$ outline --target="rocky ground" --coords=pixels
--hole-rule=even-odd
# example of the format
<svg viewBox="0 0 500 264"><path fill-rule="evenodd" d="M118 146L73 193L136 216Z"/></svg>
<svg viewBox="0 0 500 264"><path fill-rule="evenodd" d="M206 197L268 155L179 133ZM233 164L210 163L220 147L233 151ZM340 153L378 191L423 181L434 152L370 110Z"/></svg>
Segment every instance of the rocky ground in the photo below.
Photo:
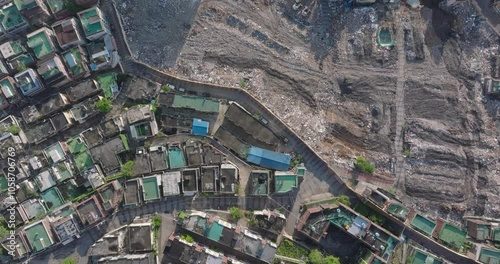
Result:
<svg viewBox="0 0 500 264"><path fill-rule="evenodd" d="M422 1L426 5L420 10L401 9L394 11L382 4L368 7L347 7L343 1L325 0L300 0L300 6L286 0L232 0L178 1L153 0L147 1L115 0L124 20L125 28L134 57L162 69L194 79L247 89L271 109L326 159L336 165L351 166L353 158L361 154L376 163L379 173L393 174L395 155L402 155L403 150L395 149L394 139L397 129L403 129L406 153L404 183L398 191L407 202L427 211L454 219L465 213L500 217L498 162L499 100L484 97L479 82L482 76L498 75L492 65L498 55L498 39L469 3L463 2L453 6L437 5L437 1ZM404 97L405 126L396 128L396 85L398 78L397 48L379 48L375 38L378 27L394 27L402 25L405 56ZM176 9L170 9L165 5L176 5Z"/></svg>

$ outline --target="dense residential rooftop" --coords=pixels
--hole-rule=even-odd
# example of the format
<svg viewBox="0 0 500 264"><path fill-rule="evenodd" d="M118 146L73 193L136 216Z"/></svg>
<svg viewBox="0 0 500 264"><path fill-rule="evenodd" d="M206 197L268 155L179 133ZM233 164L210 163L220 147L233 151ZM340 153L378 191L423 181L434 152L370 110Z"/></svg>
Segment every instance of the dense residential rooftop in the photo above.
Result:
<svg viewBox="0 0 500 264"><path fill-rule="evenodd" d="M114 93L118 92L118 87L116 82L117 80L117 75L114 73L109 73L101 75L100 75L96 78L100 88L104 91L104 95L108 98L112 98Z"/></svg>
<svg viewBox="0 0 500 264"><path fill-rule="evenodd" d="M0 45L0 52L1 52L4 59L8 59L20 54L25 53L26 51L20 40L11 40Z"/></svg>
<svg viewBox="0 0 500 264"><path fill-rule="evenodd" d="M202 112L215 113L219 112L220 102L215 100L199 97L188 96L184 95L176 94L173 99L172 107L177 108L186 108L191 109Z"/></svg>
<svg viewBox="0 0 500 264"><path fill-rule="evenodd" d="M91 36L100 32L104 31L104 27L102 17L101 19L100 9L96 7L94 7L80 12L79 11L78 15L80 19L86 36Z"/></svg>
<svg viewBox="0 0 500 264"><path fill-rule="evenodd" d="M64 60L64 61L67 66L69 71L72 76L78 76L86 74L89 70L87 65L86 62L86 54L84 49L79 46L62 53L62 56Z"/></svg>
<svg viewBox="0 0 500 264"><path fill-rule="evenodd" d="M33 250L34 252L40 251L54 244L54 240L52 238L50 228L45 219L40 221L35 223L29 226L24 228L24 229L28 242Z"/></svg>
<svg viewBox="0 0 500 264"><path fill-rule="evenodd" d="M0 9L0 22L3 28L9 31L9 30L25 23L25 22L21 14L15 4L9 4L4 6Z"/></svg>
<svg viewBox="0 0 500 264"><path fill-rule="evenodd" d="M37 30L27 35L28 40L27 41L28 46L32 49L35 55L38 59L40 59L49 54L55 51L49 34L53 32L49 29L44 27Z"/></svg>

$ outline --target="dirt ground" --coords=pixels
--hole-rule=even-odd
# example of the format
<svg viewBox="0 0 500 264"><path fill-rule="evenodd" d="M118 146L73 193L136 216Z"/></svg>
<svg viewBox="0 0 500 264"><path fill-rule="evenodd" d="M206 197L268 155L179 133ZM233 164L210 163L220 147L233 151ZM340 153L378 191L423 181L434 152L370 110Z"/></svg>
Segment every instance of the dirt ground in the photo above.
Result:
<svg viewBox="0 0 500 264"><path fill-rule="evenodd" d="M426 5L420 10L411 10L406 7L394 11L383 4L366 7L348 7L344 1L326 0L300 0L300 6L294 5L295 1L277 0L234 0L177 1L179 13L164 15L158 6L166 0L150 0L139 8L129 0L115 0L124 19L129 40L135 58L163 69L192 79L244 88L259 99L300 135L327 160L337 165L350 167L356 155L363 155L376 164L378 173L390 174L394 173L395 155L402 155L403 150L395 149L394 139L397 129L404 129L404 144L409 153L404 165L405 177L403 186L398 191L407 202L427 212L458 220L463 213L500 217L500 180L498 174L499 101L483 97L480 82L482 76L499 76L493 65L498 55L498 38L475 13L475 9L467 2L461 2L453 6L438 5L438 1L421 1ZM404 34L398 41L404 43L405 59L404 93L405 126L396 128L396 84L398 80L397 48L380 48L376 41L376 30L382 26L392 28L402 25ZM168 26L155 28L153 20ZM158 14L161 19L143 16ZM444 204L449 204L453 212L449 213Z"/></svg>

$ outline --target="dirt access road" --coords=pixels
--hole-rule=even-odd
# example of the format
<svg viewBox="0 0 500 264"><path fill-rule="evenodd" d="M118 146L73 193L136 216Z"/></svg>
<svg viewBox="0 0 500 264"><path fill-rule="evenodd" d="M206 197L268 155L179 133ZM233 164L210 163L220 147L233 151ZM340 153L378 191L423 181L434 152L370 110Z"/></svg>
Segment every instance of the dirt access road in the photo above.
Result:
<svg viewBox="0 0 500 264"><path fill-rule="evenodd" d="M401 17L382 4L368 7L345 7L344 1L324 0L302 0L299 6L293 6L293 1L277 0L231 1L172 1L176 8L167 7L164 0L157 0L140 3L128 0L115 0L124 21L124 27L134 58L159 68L191 79L243 88L258 98L327 160L337 165L351 167L354 156L363 155L375 163L378 172L390 175L394 173L396 157L406 149L409 154L402 166L404 175L398 191L409 204L433 214L458 221L464 213L499 217L498 162L498 101L483 98L477 76L492 75L495 71L491 61L498 56L498 38L485 22L478 18L474 6L466 1L450 7L435 1L423 1L425 7L420 10L405 9ZM378 27L385 26L396 28L396 23L403 27L405 56L398 56L398 48L379 48L375 38ZM402 105L404 109L403 122L397 122L397 110L396 99L398 82L404 84ZM403 80L398 67L398 57L406 59ZM403 144L395 144L396 130L401 130ZM441 204L449 204L452 212Z"/></svg>

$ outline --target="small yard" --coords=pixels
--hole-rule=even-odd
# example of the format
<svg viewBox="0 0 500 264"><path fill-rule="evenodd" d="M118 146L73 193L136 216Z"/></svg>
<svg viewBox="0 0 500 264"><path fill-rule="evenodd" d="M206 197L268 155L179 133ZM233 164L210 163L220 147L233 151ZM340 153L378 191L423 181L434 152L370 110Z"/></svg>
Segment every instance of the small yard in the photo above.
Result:
<svg viewBox="0 0 500 264"><path fill-rule="evenodd" d="M279 255L291 258L298 259L305 259L309 255L309 251L305 248L289 240L284 240L280 245L277 250L276 254Z"/></svg>

